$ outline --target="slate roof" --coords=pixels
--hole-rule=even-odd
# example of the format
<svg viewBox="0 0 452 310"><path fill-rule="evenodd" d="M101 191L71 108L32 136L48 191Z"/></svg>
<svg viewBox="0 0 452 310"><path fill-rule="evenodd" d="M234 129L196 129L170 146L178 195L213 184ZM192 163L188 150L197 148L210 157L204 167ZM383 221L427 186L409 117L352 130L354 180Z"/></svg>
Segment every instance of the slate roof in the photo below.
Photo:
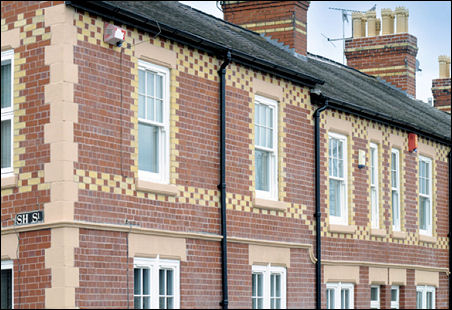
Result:
<svg viewBox="0 0 452 310"><path fill-rule="evenodd" d="M107 15L115 20L115 14L126 13L139 23L162 29L171 29L175 36L186 37L190 36L191 41L199 40L200 44L208 44L230 49L234 59L234 55L244 55L249 58L250 62L261 62L290 73L298 74L321 90L322 94L337 104L368 112L384 119L391 120L404 128L418 130L426 136L436 137L450 145L451 135L451 116L421 101L410 98L403 92L377 78L369 76L356 70L319 56L308 54L308 57L298 55L294 51L258 34L209 15L175 1L98 1L85 1L94 6L100 6L104 10L114 14ZM75 2L67 1L67 4L76 6ZM116 21L128 24L124 19Z"/></svg>

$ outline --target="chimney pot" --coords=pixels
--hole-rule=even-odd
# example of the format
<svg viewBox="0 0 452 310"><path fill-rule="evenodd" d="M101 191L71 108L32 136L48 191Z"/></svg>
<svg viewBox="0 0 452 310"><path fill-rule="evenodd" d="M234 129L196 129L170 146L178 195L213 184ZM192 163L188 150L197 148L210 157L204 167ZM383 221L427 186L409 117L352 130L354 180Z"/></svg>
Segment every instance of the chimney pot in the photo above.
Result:
<svg viewBox="0 0 452 310"><path fill-rule="evenodd" d="M379 31L377 31L377 26L376 11L368 11L367 13L366 11L367 24L368 28L367 29L367 36L375 36L379 34Z"/></svg>
<svg viewBox="0 0 452 310"><path fill-rule="evenodd" d="M449 57L445 55L442 55L438 57L439 65L439 78L441 79L450 78L450 64L451 62L450 57Z"/></svg>
<svg viewBox="0 0 452 310"><path fill-rule="evenodd" d="M382 35L393 34L394 32L394 14L392 10L390 9L383 9L381 10L382 22Z"/></svg>
<svg viewBox="0 0 452 310"><path fill-rule="evenodd" d="M357 38L364 37L365 35L365 24L363 25L364 20L364 16L363 13L359 12L352 12L353 33L353 38ZM364 32L363 30L364 28Z"/></svg>
<svg viewBox="0 0 452 310"><path fill-rule="evenodd" d="M396 19L396 23L397 27L396 29L396 33L407 33L408 31L408 18L409 14L407 9L404 7L397 7L395 11Z"/></svg>

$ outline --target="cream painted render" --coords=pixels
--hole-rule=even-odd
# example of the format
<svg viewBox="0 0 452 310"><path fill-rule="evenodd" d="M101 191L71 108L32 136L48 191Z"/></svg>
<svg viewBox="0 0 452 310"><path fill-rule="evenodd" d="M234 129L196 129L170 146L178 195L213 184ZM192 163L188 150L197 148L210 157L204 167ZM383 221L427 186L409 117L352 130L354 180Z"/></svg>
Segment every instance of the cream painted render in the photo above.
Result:
<svg viewBox="0 0 452 310"><path fill-rule="evenodd" d="M187 261L186 248L186 238L177 238L131 233L129 236L129 257L144 257L153 258L159 256L160 258L175 259L183 261Z"/></svg>
<svg viewBox="0 0 452 310"><path fill-rule="evenodd" d="M275 100L279 102L282 100L283 96L283 89L281 86L255 78L253 80L253 90L255 95L259 95L268 98Z"/></svg>
<svg viewBox="0 0 452 310"><path fill-rule="evenodd" d="M350 283L359 284L359 266L333 265L335 266L329 265L324 265L324 278L323 283L340 282L346 282Z"/></svg>
<svg viewBox="0 0 452 310"><path fill-rule="evenodd" d="M290 267L290 250L291 249L287 248L264 246L249 244L249 265L260 265L265 264L277 265L281 266Z"/></svg>
<svg viewBox="0 0 452 310"><path fill-rule="evenodd" d="M388 285L388 270L387 268L369 267L369 284L378 285Z"/></svg>
<svg viewBox="0 0 452 310"><path fill-rule="evenodd" d="M415 270L415 284L416 286L421 285L428 285L433 286L437 288L439 287L439 273L437 272L424 271L420 270Z"/></svg>
<svg viewBox="0 0 452 310"><path fill-rule="evenodd" d="M176 69L177 60L177 56L176 52L160 47L154 45L144 41L136 43L135 48L135 56L140 59L147 61L172 69Z"/></svg>
<svg viewBox="0 0 452 310"><path fill-rule="evenodd" d="M17 234L13 234L3 235L2 233L1 240L1 260L13 260L17 258L18 244L18 236Z"/></svg>

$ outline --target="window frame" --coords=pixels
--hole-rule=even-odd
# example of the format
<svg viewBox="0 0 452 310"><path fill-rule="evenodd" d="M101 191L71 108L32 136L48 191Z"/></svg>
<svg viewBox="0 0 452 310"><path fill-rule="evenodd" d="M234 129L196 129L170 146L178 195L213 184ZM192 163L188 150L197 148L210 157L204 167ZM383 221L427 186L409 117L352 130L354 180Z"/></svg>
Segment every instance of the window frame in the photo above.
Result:
<svg viewBox="0 0 452 310"><path fill-rule="evenodd" d="M419 194L418 204L419 212L418 210L419 222L419 230L420 234L431 236L432 234L433 219L432 192L432 183L433 177L432 173L433 169L433 160L430 158L420 155L419 154L418 176L418 180L419 184L418 188ZM428 194L421 194L421 176L420 167L422 161L428 164L428 171L429 175L428 182ZM429 203L428 206L428 212L429 216L427 217L426 222L427 229L421 229L421 211L420 204L421 198L427 198Z"/></svg>
<svg viewBox="0 0 452 310"><path fill-rule="evenodd" d="M11 126L10 148L11 150L10 167L1 168L1 177L7 177L13 175L14 171L14 50L10 49L11 50L1 51L1 61L2 65L6 64L10 64L11 69L11 73L10 82L11 80L10 90L11 96L10 101L11 105L9 107L1 108L1 122L10 120Z"/></svg>
<svg viewBox="0 0 452 310"><path fill-rule="evenodd" d="M264 151L269 153L269 170L268 168L269 191L259 190L257 188L257 170L255 166L255 171L256 197L262 199L275 200L277 201L279 199L278 194L278 165L279 161L278 154L279 124L278 119L278 102L272 99L257 95L255 95L254 102L254 126L256 131L256 107L258 105L262 105L266 106L270 108L272 112L273 122L272 133L273 131L272 144L272 148L263 147L258 145L256 141L256 132L255 133L255 142L254 140L255 151L258 150ZM256 163L256 156L255 161Z"/></svg>
<svg viewBox="0 0 452 310"><path fill-rule="evenodd" d="M342 290L344 289L349 290L349 309L353 309L354 307L354 285L355 284L351 283L335 282L337 283L327 283L326 285L327 305L327 309L342 309ZM330 308L330 305L328 305L328 290L333 290L334 292L334 308Z"/></svg>
<svg viewBox="0 0 452 310"><path fill-rule="evenodd" d="M2 260L1 263L1 270L11 270L11 309L14 309L14 265L13 260Z"/></svg>
<svg viewBox="0 0 452 310"><path fill-rule="evenodd" d="M372 289L377 289L377 300L372 300L372 293L371 291L370 298L370 308L373 309L380 309L380 291L381 293L380 286L378 285L373 285L370 287L372 292Z"/></svg>
<svg viewBox="0 0 452 310"><path fill-rule="evenodd" d="M277 266L273 266L270 264L265 265L252 265L252 275L259 273L263 274L263 309L270 309L271 301L271 288L270 290L271 282L271 275L276 274L280 274L281 284L281 296L280 309L286 309L286 300L287 296L286 295L287 289L286 285L287 277L287 271L285 267ZM257 287L256 290L257 293Z"/></svg>
<svg viewBox="0 0 452 310"><path fill-rule="evenodd" d="M380 228L379 211L379 174L378 163L379 165L378 156L378 151L379 149L378 144L371 142L370 145L370 175L371 179L370 186L371 213L371 228ZM375 197L376 201L373 201L372 197L372 189L376 190L375 191ZM374 175L374 178L371 176Z"/></svg>
<svg viewBox="0 0 452 310"><path fill-rule="evenodd" d="M398 286L391 286L390 295L391 293L390 302L390 308L393 309L399 309L400 295L400 287ZM396 297L397 295L396 301L393 301L392 298L392 290L396 290Z"/></svg>
<svg viewBox="0 0 452 310"><path fill-rule="evenodd" d="M348 225L348 162L348 140L347 136L333 132L329 132L328 135L328 193L329 209L330 209L328 213L329 217L329 223L332 224ZM343 178L331 176L331 170L329 166L330 160L330 139L340 140L343 144ZM343 191L344 197L340 198L341 204L340 208L341 210L341 216L335 216L331 215L330 192L330 179L341 181L343 184Z"/></svg>
<svg viewBox="0 0 452 310"><path fill-rule="evenodd" d="M162 259L158 256L155 258L148 258L134 257L134 269L149 269L150 299L150 309L159 309L159 301L160 297L159 286L159 271L162 269L169 269L173 270L174 279L173 280L174 301L173 305L173 309L177 309L180 308L180 261L167 259ZM142 294L135 295L133 291L133 297L141 297L144 295ZM141 310L143 306L141 302ZM153 282L157 285L152 285ZM134 286L135 284L135 277L134 279Z"/></svg>
<svg viewBox="0 0 452 310"><path fill-rule="evenodd" d="M391 195L392 221L392 225L393 231L401 231L401 221L400 214L401 216L400 195L400 150L392 147L391 152ZM393 188L392 171L393 173L392 166L392 155L394 154L396 155L395 166L396 170L394 170L396 175L397 186ZM397 193L397 207L398 205L397 222L396 219L394 209L393 195L393 191Z"/></svg>
<svg viewBox="0 0 452 310"><path fill-rule="evenodd" d="M162 109L162 122L160 123L140 117L137 111L138 127L140 123L155 126L159 128L158 138L159 137L158 163L159 173L149 172L151 171L140 170L140 166L139 159L137 160L138 164L138 178L142 180L147 181L165 184L169 184L169 173L170 169L169 165L170 161L169 147L170 131L170 78L171 80L170 69L165 67L142 60L138 60L138 71L143 70L146 72L151 72L158 76L162 76L162 94L163 98ZM137 90L138 99L140 95L139 87L138 83ZM140 147L139 137L139 133L137 133L138 137L138 147Z"/></svg>
<svg viewBox="0 0 452 310"><path fill-rule="evenodd" d="M432 308L430 309L436 309L436 290L434 286L429 286L425 285L423 286L416 286L416 305L417 309L429 309L425 306L427 306L427 293L432 293ZM422 304L419 308L418 302L417 293L421 293L422 303Z"/></svg>

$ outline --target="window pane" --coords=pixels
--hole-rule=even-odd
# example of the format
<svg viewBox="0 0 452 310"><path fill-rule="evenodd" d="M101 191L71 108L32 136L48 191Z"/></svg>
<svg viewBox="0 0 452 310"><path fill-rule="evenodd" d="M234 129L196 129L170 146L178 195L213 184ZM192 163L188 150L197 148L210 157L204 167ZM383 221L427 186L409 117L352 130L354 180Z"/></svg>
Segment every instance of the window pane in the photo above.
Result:
<svg viewBox="0 0 452 310"><path fill-rule="evenodd" d="M172 297L167 297L167 309L173 309L174 307L174 298Z"/></svg>
<svg viewBox="0 0 452 310"><path fill-rule="evenodd" d="M281 297L281 275L279 274L277 275L276 276L276 297Z"/></svg>
<svg viewBox="0 0 452 310"><path fill-rule="evenodd" d="M165 270L161 269L159 271L159 295L165 295Z"/></svg>
<svg viewBox="0 0 452 310"><path fill-rule="evenodd" d="M399 290L395 289L391 289L391 301L396 301L394 302L398 301L398 294L397 294L398 292L397 291Z"/></svg>
<svg viewBox="0 0 452 310"><path fill-rule="evenodd" d="M2 64L1 69L1 108L4 108L11 107L11 65L10 63L8 64Z"/></svg>
<svg viewBox="0 0 452 310"><path fill-rule="evenodd" d="M159 309L165 309L165 297L159 297Z"/></svg>
<svg viewBox="0 0 452 310"><path fill-rule="evenodd" d="M432 292L427 292L426 297L426 308L429 309L433 309L433 303Z"/></svg>
<svg viewBox="0 0 452 310"><path fill-rule="evenodd" d="M349 309L349 290L347 289L342 289L341 292L341 309Z"/></svg>
<svg viewBox="0 0 452 310"><path fill-rule="evenodd" d="M173 295L173 270L166 270L167 278L167 295Z"/></svg>
<svg viewBox="0 0 452 310"><path fill-rule="evenodd" d="M134 309L141 309L141 298L139 297L134 297Z"/></svg>
<svg viewBox="0 0 452 310"><path fill-rule="evenodd" d="M335 297L334 290L332 289L327 289L327 309L334 309L335 307Z"/></svg>
<svg viewBox="0 0 452 310"><path fill-rule="evenodd" d="M273 130L269 128L267 128L266 131L267 131L266 134L266 138L267 138L266 142L266 146L269 148L273 148Z"/></svg>
<svg viewBox="0 0 452 310"><path fill-rule="evenodd" d="M255 150L255 154L256 158L255 157L256 173L256 189L259 190L265 191L269 191L269 156L268 152L257 150Z"/></svg>
<svg viewBox="0 0 452 310"><path fill-rule="evenodd" d="M12 307L12 270L10 269L4 269L6 270L1 270L1 309L11 309Z"/></svg>
<svg viewBox="0 0 452 310"><path fill-rule="evenodd" d="M271 298L270 303L270 307L271 309L275 309L275 299L273 298Z"/></svg>
<svg viewBox="0 0 452 310"><path fill-rule="evenodd" d="M11 160L11 120L4 120L6 121L1 121L1 168L5 168L12 167Z"/></svg>
<svg viewBox="0 0 452 310"><path fill-rule="evenodd" d="M338 160L335 158L333 158L333 176L335 176L335 177L339 176L338 171Z"/></svg>
<svg viewBox="0 0 452 310"><path fill-rule="evenodd" d="M420 229L425 230L427 229L427 215L428 210L427 202L428 204L428 199L424 197L420 197L419 206L419 215Z"/></svg>
<svg viewBox="0 0 452 310"><path fill-rule="evenodd" d="M159 162L158 153L159 142L158 127L146 124L140 123L138 124L139 156L139 169L142 170L157 173L160 171L158 166Z"/></svg>
<svg viewBox="0 0 452 310"><path fill-rule="evenodd" d="M278 298L277 300L276 298L276 302L275 309L281 309L281 299Z"/></svg>
<svg viewBox="0 0 452 310"><path fill-rule="evenodd" d="M263 309L263 298L259 298L257 304L258 302L258 309Z"/></svg>
<svg viewBox="0 0 452 310"><path fill-rule="evenodd" d="M330 179L329 182L330 187L329 189L330 193L329 197L330 207L330 215L335 216L341 216L341 182L337 180Z"/></svg>
<svg viewBox="0 0 452 310"><path fill-rule="evenodd" d="M417 304L416 308L419 309L423 308L422 307L422 292L417 292L416 296L417 296L416 298Z"/></svg>
<svg viewBox="0 0 452 310"><path fill-rule="evenodd" d="M343 142L338 140L337 139L338 149L338 158L342 159L343 157Z"/></svg>
<svg viewBox="0 0 452 310"><path fill-rule="evenodd" d="M339 177L342 178L344 177L344 169L343 160L341 159L339 159L338 163L338 167Z"/></svg>
<svg viewBox="0 0 452 310"><path fill-rule="evenodd" d="M146 97L146 107L147 111L146 118L147 120L154 121L156 120L155 115L155 106L154 99L150 97Z"/></svg>
<svg viewBox="0 0 452 310"><path fill-rule="evenodd" d="M146 95L154 97L154 73L150 72L146 72L147 78L147 82Z"/></svg>
<svg viewBox="0 0 452 310"><path fill-rule="evenodd" d="M379 297L378 299L378 290L379 292L378 288L374 287L372 287L371 290L371 301L378 301Z"/></svg>
<svg viewBox="0 0 452 310"><path fill-rule="evenodd" d="M143 309L148 309L152 308L150 306L150 297L143 297Z"/></svg>
<svg viewBox="0 0 452 310"><path fill-rule="evenodd" d="M145 103L145 97L143 95L139 95L138 98L138 117L141 118L146 118L146 114L145 109L146 108Z"/></svg>
<svg viewBox="0 0 452 310"><path fill-rule="evenodd" d="M393 221L393 225L397 225L398 227L399 219L399 209L398 192L396 191L392 191L392 207Z"/></svg>
<svg viewBox="0 0 452 310"><path fill-rule="evenodd" d="M141 294L141 269L134 268L134 294L137 295Z"/></svg>
<svg viewBox="0 0 452 310"><path fill-rule="evenodd" d="M163 77L159 75L157 75L155 76L156 82L156 92L155 97L158 99L163 99Z"/></svg>
<svg viewBox="0 0 452 310"><path fill-rule="evenodd" d="M145 94L145 71L143 70L139 70L138 75L139 84L138 85L138 92L141 94Z"/></svg>
<svg viewBox="0 0 452 310"><path fill-rule="evenodd" d="M163 119L163 100L155 100L156 110L156 118L155 120L160 123L162 123Z"/></svg>
<svg viewBox="0 0 452 310"><path fill-rule="evenodd" d="M257 299L256 298L252 298L252 309L257 309Z"/></svg>
<svg viewBox="0 0 452 310"><path fill-rule="evenodd" d="M257 276L256 274L252 274L252 296L256 296L256 289L257 285L256 280L257 282ZM254 303L254 300L253 301Z"/></svg>
<svg viewBox="0 0 452 310"><path fill-rule="evenodd" d="M255 104L255 123L256 125L261 123L260 120L260 111L261 105L259 104Z"/></svg>
<svg viewBox="0 0 452 310"><path fill-rule="evenodd" d="M148 295L150 292L149 279L150 281L149 276L150 270L148 269L143 269L143 295Z"/></svg>
<svg viewBox="0 0 452 310"><path fill-rule="evenodd" d="M270 297L274 297L275 295L275 276L273 273L270 277Z"/></svg>
<svg viewBox="0 0 452 310"><path fill-rule="evenodd" d="M257 274L257 284L258 282L257 289L257 296L262 297L263 295L263 274Z"/></svg>

